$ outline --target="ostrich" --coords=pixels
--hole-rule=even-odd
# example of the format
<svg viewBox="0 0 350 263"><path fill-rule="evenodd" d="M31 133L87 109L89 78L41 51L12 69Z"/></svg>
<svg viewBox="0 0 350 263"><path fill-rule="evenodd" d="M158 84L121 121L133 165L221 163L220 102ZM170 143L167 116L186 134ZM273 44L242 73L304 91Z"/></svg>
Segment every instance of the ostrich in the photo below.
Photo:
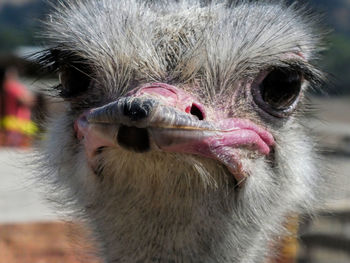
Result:
<svg viewBox="0 0 350 263"><path fill-rule="evenodd" d="M54 183L57 197L91 228L98 243L98 248L104 262L262 262L270 253L271 243L285 232L283 225L288 215L310 211L317 203L323 180L317 167L317 156L311 139L300 121L306 106L306 93L309 88L317 86L324 76L312 62L321 46L315 17L302 8L275 1L199 1L75 0L59 4L49 19L46 37L52 45L41 58L42 65L59 74L60 84L52 91L64 100L65 109L51 117L43 145L41 164L46 165L45 177Z"/></svg>

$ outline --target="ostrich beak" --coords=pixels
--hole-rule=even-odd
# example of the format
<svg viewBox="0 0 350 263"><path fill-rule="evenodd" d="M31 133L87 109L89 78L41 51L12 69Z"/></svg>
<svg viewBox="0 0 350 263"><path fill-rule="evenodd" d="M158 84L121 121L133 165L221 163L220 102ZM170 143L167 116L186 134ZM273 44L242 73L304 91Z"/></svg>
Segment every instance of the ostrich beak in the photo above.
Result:
<svg viewBox="0 0 350 263"><path fill-rule="evenodd" d="M165 151L192 154L217 160L226 166L238 182L246 176L241 164L237 149L244 147L264 155L268 155L274 143L273 137L269 132L248 120L231 118L217 120L215 123L204 120L200 120L197 115L187 114L185 105L178 106L178 102L173 94L178 95L179 91L173 88L169 97L169 90L161 87L147 86L146 90L134 92L113 102L85 113L76 120L75 127L78 139L83 140L88 158L91 160L99 147L122 147L135 152L145 152L153 149ZM170 86L165 84L166 88Z"/></svg>

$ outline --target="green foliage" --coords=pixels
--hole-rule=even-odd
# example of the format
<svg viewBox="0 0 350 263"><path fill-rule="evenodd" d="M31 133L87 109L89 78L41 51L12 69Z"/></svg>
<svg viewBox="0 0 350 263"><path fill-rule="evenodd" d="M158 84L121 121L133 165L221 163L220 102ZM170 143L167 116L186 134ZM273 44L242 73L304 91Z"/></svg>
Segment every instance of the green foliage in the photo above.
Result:
<svg viewBox="0 0 350 263"><path fill-rule="evenodd" d="M0 50L3 51L10 51L16 47L26 45L35 45L36 41L33 36L34 36L34 33L32 29L29 29L25 31L0 25Z"/></svg>
<svg viewBox="0 0 350 263"><path fill-rule="evenodd" d="M41 41L36 37L40 23L40 20L44 18L45 14L50 10L43 0L37 0L30 3L18 6L8 4L3 6L0 10L0 52L12 50L19 46L28 45L34 45Z"/></svg>
<svg viewBox="0 0 350 263"><path fill-rule="evenodd" d="M332 89L328 92L338 94L350 92L350 36L341 34L334 33L334 34L330 36L330 46L323 59L323 63L322 67L326 72L330 73L333 85L337 87L337 90Z"/></svg>

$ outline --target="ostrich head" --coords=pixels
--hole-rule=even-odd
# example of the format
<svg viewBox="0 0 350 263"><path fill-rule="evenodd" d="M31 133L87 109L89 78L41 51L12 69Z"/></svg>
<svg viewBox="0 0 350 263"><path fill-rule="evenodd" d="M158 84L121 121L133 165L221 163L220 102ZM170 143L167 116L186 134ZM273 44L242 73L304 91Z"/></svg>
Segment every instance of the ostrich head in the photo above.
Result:
<svg viewBox="0 0 350 263"><path fill-rule="evenodd" d="M171 1L103 0L99 1L88 0L63 3L49 19L47 35L53 46L42 59L47 66L59 73L60 85L54 90L65 101L65 110L54 115L49 125L44 147L45 161L50 171L48 175L64 193L77 215L84 216L100 244L101 253L107 262L261 262L271 241L281 233L283 223L288 215L308 210L316 199L320 180L316 169L312 143L300 122L305 103L305 93L308 87L318 83L322 76L309 60L315 58L318 47L318 37L314 30L314 19L295 7L271 1L213 1L207 5L201 1Z"/></svg>

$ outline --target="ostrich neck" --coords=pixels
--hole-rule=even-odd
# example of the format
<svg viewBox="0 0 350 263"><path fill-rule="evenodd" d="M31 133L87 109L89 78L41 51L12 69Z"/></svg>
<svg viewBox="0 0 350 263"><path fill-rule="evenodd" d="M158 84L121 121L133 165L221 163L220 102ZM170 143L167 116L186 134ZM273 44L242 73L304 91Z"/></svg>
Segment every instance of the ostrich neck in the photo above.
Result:
<svg viewBox="0 0 350 263"><path fill-rule="evenodd" d="M245 249L241 246L247 243L246 235L239 236L240 231L243 227L235 224L235 217L232 205L235 200L224 200L221 192L212 192L204 197L173 196L166 200L153 196L131 191L127 194L123 194L122 198L113 200L114 206L110 201L104 211L94 211L95 219L94 224L100 238L103 242L102 246L108 263L113 262L215 262L236 262L241 262L236 260ZM253 232L250 238L257 236Z"/></svg>

